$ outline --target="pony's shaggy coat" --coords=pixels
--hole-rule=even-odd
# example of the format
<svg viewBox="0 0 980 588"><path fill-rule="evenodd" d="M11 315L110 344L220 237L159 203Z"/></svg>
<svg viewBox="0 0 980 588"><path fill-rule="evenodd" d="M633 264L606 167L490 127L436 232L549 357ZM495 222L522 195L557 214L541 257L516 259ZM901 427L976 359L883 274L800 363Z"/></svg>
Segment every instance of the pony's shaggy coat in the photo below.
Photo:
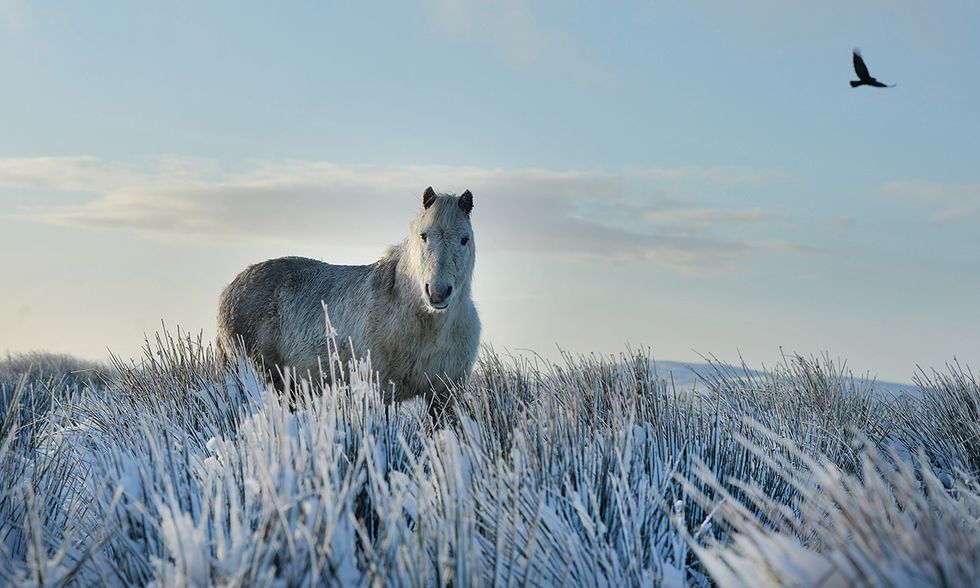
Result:
<svg viewBox="0 0 980 588"><path fill-rule="evenodd" d="M242 271L222 292L217 313L219 351L230 357L241 339L247 354L275 372L277 367L294 369L300 376L319 375L320 357L326 366L327 340L322 302L334 326L342 362L346 365L353 352L359 355L370 353L373 368L378 372L389 400L402 400L421 395L430 401L445 399L447 388L469 377L479 349L480 323L471 295L471 278L475 260L475 244L469 217L473 202L469 190L460 196L435 194L430 187L423 196L423 207L410 226L410 234L401 244L391 247L379 261L368 265L335 265L300 257L285 257L255 264Z"/></svg>

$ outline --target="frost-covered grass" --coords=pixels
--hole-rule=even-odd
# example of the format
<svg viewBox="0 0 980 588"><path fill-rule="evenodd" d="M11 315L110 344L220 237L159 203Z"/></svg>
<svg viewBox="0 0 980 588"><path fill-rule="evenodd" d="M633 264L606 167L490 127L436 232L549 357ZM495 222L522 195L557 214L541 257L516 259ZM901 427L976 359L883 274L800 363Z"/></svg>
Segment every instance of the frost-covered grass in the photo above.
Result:
<svg viewBox="0 0 980 588"><path fill-rule="evenodd" d="M875 382L858 379L827 358L791 358L767 374L717 365L695 389L675 389L642 352L615 357L568 357L556 366L534 357L504 357L488 349L442 425L434 427L420 402L385 406L366 360L358 363L344 381L302 385L293 405L268 390L247 360L222 371L201 341L163 336L148 346L144 362L98 369L98 379L24 378L26 357L0 362L0 585L299 586L303 585L508 586L747 585L818 585L822 582L875 585L970 584L980 571L980 423L980 388L970 371L957 365L921 377L922 394L892 402L875 393ZM328 361L323 371L338 374L342 367Z"/></svg>

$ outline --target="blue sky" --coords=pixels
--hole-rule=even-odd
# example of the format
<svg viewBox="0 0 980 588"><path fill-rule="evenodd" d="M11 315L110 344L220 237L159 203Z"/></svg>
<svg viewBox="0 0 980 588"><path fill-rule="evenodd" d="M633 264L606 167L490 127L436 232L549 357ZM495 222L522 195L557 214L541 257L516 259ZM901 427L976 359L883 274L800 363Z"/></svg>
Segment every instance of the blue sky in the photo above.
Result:
<svg viewBox="0 0 980 588"><path fill-rule="evenodd" d="M772 364L782 351L845 357L854 369L908 381L915 368L980 357L980 271L980 84L974 74L980 55L980 10L975 3L845 2L654 2L450 2L394 3L92 2L56 5L0 0L0 256L8 285L0 290L0 350L52 349L92 357L137 353L144 332L156 331L161 320L211 336L216 295L243 265L269 257L296 253L346 263L368 263L403 235L423 189L475 192L478 257L475 291L488 342L501 349L608 353L645 345L662 359L693 360L701 353ZM860 46L873 75L898 87L851 89L850 50Z"/></svg>

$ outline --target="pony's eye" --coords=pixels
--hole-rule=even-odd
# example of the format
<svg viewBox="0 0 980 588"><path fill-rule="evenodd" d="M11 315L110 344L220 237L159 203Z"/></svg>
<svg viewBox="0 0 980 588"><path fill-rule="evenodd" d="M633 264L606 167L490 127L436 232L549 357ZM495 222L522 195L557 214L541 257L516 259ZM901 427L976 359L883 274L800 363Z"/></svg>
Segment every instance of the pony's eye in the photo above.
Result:
<svg viewBox="0 0 980 588"><path fill-rule="evenodd" d="M427 233L424 233L424 232L420 234L422 241L427 241Z"/></svg>
<svg viewBox="0 0 980 588"><path fill-rule="evenodd" d="M469 241L469 237L467 236L465 236L461 238L461 245L466 245Z"/></svg>

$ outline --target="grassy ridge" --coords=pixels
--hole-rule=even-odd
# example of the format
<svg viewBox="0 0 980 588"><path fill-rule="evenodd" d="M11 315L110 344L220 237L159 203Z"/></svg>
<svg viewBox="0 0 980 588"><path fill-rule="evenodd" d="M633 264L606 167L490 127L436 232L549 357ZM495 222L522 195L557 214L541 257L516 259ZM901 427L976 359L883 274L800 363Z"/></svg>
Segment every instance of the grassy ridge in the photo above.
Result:
<svg viewBox="0 0 980 588"><path fill-rule="evenodd" d="M970 372L955 364L942 373L922 374L920 395L892 402L827 359L791 358L768 374L717 366L695 390L673 388L643 353L614 358L568 357L561 365L485 352L442 428L433 428L419 402L385 407L367 361L358 362L344 382L304 385L294 411L266 388L247 361L221 372L202 342L163 336L147 347L145 362L104 367L100 377L75 382L48 368L48 378L23 379L13 357L0 365L0 585L261 585L588 585L815 585L828 579L866 585L967 584L977 577L979 556L980 388ZM323 370L344 371L329 362Z"/></svg>

